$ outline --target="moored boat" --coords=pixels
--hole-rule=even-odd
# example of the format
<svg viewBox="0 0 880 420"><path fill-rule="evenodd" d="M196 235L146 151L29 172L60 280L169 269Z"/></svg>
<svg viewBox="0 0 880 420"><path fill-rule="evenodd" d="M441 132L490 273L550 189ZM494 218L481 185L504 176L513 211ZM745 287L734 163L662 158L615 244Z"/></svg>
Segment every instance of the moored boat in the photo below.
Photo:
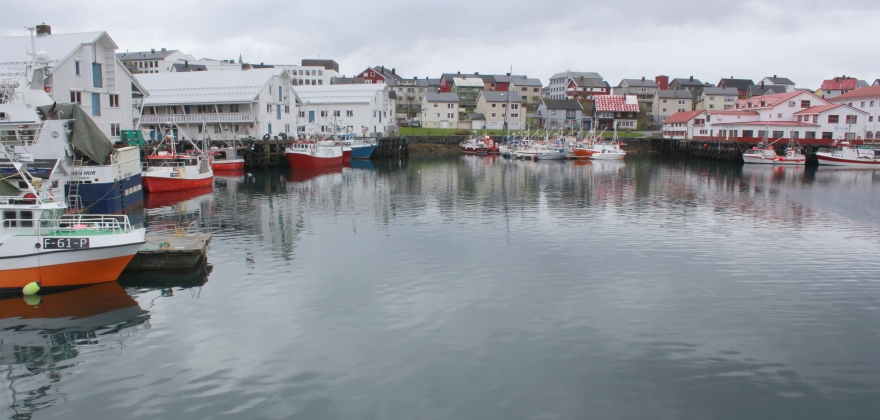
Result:
<svg viewBox="0 0 880 420"><path fill-rule="evenodd" d="M210 150L211 162L211 166L214 171L234 171L244 169L245 165L245 161L244 157L239 155L239 150L234 147L226 147L222 148L213 148Z"/></svg>
<svg viewBox="0 0 880 420"><path fill-rule="evenodd" d="M833 143L830 148L821 148L816 154L820 165L824 165L851 168L875 168L880 169L880 158L873 147L864 145L858 146L846 141L837 143Z"/></svg>
<svg viewBox="0 0 880 420"><path fill-rule="evenodd" d="M776 165L800 165L802 166L806 164L806 155L804 154L803 147L797 145L794 139L790 139L783 155L778 155Z"/></svg>
<svg viewBox="0 0 880 420"><path fill-rule="evenodd" d="M762 142L762 143L745 151L742 155L743 162L747 164L774 164L778 162L778 158L774 148L772 146Z"/></svg>
<svg viewBox="0 0 880 420"><path fill-rule="evenodd" d="M208 159L200 154L177 154L172 148L171 152L159 152L147 157L147 163L142 176L144 188L147 192L163 192L184 190L212 186L213 180L213 171Z"/></svg>
<svg viewBox="0 0 880 420"><path fill-rule="evenodd" d="M334 141L295 141L292 145L285 150L285 156L291 168L311 168L325 166L341 165L343 162L343 153L341 144Z"/></svg>
<svg viewBox="0 0 880 420"><path fill-rule="evenodd" d="M463 154L488 154L488 148L486 144L481 140L476 138L471 138L466 140L460 144Z"/></svg>

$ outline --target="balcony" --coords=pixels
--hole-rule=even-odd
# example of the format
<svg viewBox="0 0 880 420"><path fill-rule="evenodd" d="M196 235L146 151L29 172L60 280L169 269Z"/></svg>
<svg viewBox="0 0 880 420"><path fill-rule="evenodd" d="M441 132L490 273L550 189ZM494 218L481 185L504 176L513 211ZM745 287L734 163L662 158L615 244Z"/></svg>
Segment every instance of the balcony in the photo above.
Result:
<svg viewBox="0 0 880 420"><path fill-rule="evenodd" d="M204 113L202 114L153 114L143 115L140 120L140 124L170 124L168 123L182 124L223 123L251 123L256 121L256 115L248 113Z"/></svg>

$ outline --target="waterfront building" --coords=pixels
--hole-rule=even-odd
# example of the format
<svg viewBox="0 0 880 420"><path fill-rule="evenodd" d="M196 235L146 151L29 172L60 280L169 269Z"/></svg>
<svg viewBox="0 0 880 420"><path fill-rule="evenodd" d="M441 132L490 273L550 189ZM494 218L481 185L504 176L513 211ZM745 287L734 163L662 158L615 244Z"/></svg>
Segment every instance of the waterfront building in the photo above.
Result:
<svg viewBox="0 0 880 420"><path fill-rule="evenodd" d="M796 84L788 78L783 77L779 77L775 75L771 77L766 77L762 79L759 83L761 85L766 86L770 85L775 86L781 86L785 87L785 92L791 92L796 90ZM781 93L780 91L776 93Z"/></svg>
<svg viewBox="0 0 880 420"><path fill-rule="evenodd" d="M144 101L140 124L147 138L157 139L164 130L170 129L175 137L200 140L206 138L227 140L251 137L261 138L282 133L295 134L296 117L293 108L296 102L292 99L290 74L281 68L270 68L232 71L212 71L177 73L140 74L135 76L151 93Z"/></svg>
<svg viewBox="0 0 880 420"><path fill-rule="evenodd" d="M295 86L294 91L297 98L297 132L309 134L318 133L331 133L334 127L362 136L374 137L392 134L396 129L396 123L394 119L394 105L389 87L385 84L374 84L331 85L319 86Z"/></svg>
<svg viewBox="0 0 880 420"><path fill-rule="evenodd" d="M569 99L557 100L559 99L542 99L538 105L537 110L539 117L539 123L541 128L552 129L581 129L588 130L590 125L588 118L585 122L583 106L577 101Z"/></svg>
<svg viewBox="0 0 880 420"><path fill-rule="evenodd" d="M653 112L651 114L652 118L655 123L662 123L674 114L693 110L693 99L691 91L681 90L659 90L655 92Z"/></svg>
<svg viewBox="0 0 880 420"><path fill-rule="evenodd" d="M637 97L633 95L604 95L595 97L595 118L597 122L597 130L605 129L611 132L616 127L617 129L632 130L636 129L639 113L639 107Z"/></svg>
<svg viewBox="0 0 880 420"><path fill-rule="evenodd" d="M415 77L410 79L398 78L400 79L392 78L386 79L391 92L394 92L397 98L395 104L395 116L399 124L418 116L423 108L422 104L425 96L429 91L428 78L422 79Z"/></svg>
<svg viewBox="0 0 880 420"><path fill-rule="evenodd" d="M687 111L677 112L668 117L663 123L662 128L662 137L668 139L693 139L695 134L695 129L703 129L706 119L705 114L706 110L693 110Z"/></svg>
<svg viewBox="0 0 880 420"><path fill-rule="evenodd" d="M146 51L116 53L116 57L126 65L132 73L165 73L173 71L174 64L190 61L195 62L196 58L191 55L178 50L168 50L165 48L160 48L159 50L153 49Z"/></svg>
<svg viewBox="0 0 880 420"><path fill-rule="evenodd" d="M836 77L832 79L824 80L821 86L821 97L827 99L831 99L835 97L855 90L859 88L868 86L866 82L855 78L844 75L841 77Z"/></svg>
<svg viewBox="0 0 880 420"><path fill-rule="evenodd" d="M45 52L48 56L46 63L49 68L45 76L46 91L51 99L59 103L75 103L88 113L100 129L112 141L118 141L122 131L134 129L137 114L134 96L147 96L147 89L133 77L116 55L117 45L106 32L91 32L52 35L49 25L38 25L34 43L37 52ZM25 68L33 63L33 57L29 54L30 36L0 37L0 77L19 79L21 86L26 86Z"/></svg>
<svg viewBox="0 0 880 420"><path fill-rule="evenodd" d="M612 89L602 76L594 72L577 72L567 71L554 74L550 80L550 99L581 99L592 100L599 96L610 95Z"/></svg>
<svg viewBox="0 0 880 420"><path fill-rule="evenodd" d="M475 112L481 114L485 117L486 125L486 129L501 130L521 130L525 129L526 116L525 110L522 106L522 99L518 92L481 91L481 90L476 101Z"/></svg>
<svg viewBox="0 0 880 420"><path fill-rule="evenodd" d="M749 87L756 84L750 79L737 79L732 77L725 79L721 78L717 86L720 87L729 87L736 88L739 92L740 98L744 98L748 97L748 93Z"/></svg>
<svg viewBox="0 0 880 420"><path fill-rule="evenodd" d="M614 95L633 95L637 96L639 102L642 106L642 110L648 114L652 114L655 101L655 93L660 89L656 81L647 79L643 77L640 79L623 79L612 91Z"/></svg>
<svg viewBox="0 0 880 420"><path fill-rule="evenodd" d="M868 139L875 140L880 139L880 84L876 83L872 86L860 88L837 96L828 100L835 104L845 104L867 113L867 120L863 139Z"/></svg>
<svg viewBox="0 0 880 420"><path fill-rule="evenodd" d="M420 105L421 113L421 124L424 127L437 128L457 128L459 121L459 97L454 93L438 93L428 92L423 97Z"/></svg>
<svg viewBox="0 0 880 420"><path fill-rule="evenodd" d="M740 92L735 88L711 87L706 87L702 89L700 97L694 105L694 109L701 110L722 110L734 108Z"/></svg>

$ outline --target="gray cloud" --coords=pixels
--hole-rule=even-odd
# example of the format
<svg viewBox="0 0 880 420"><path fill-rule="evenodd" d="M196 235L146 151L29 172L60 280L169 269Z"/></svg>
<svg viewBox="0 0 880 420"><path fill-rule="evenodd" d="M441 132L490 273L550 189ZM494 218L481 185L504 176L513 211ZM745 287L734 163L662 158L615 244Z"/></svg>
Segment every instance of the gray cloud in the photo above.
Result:
<svg viewBox="0 0 880 420"><path fill-rule="evenodd" d="M303 58L332 58L339 62L343 73L353 74L372 64L394 67L404 76L435 77L444 72L506 73L509 69L548 81L550 74L567 69L597 71L614 85L623 77L691 76L715 83L722 77L736 76L756 79L773 74L788 76L804 87L817 87L822 79L846 73L870 80L879 77L880 59L872 50L865 31L880 19L880 1L842 0L833 3L817 0L794 1L788 0L729 2L679 0L659 2L632 0L609 2L560 0L495 2L450 0L438 3L389 0L380 3L344 0L331 3L310 1L212 1L176 2L165 0L142 2L91 1L76 3L46 0L37 11L30 2L15 0L5 6L9 18L0 23L0 35L23 35L23 26L43 22L51 24L55 33L106 30L125 51L163 47L179 48L198 57L243 58L251 62L296 63Z"/></svg>

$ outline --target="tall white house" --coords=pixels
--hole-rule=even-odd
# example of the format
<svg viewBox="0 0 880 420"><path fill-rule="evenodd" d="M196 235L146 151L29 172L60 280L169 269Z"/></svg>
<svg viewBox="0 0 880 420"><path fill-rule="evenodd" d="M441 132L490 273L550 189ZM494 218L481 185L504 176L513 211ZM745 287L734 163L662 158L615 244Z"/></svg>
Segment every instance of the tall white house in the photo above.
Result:
<svg viewBox="0 0 880 420"><path fill-rule="evenodd" d="M137 74L137 78L152 94L144 100L140 123L146 137L156 139L169 132L178 138L224 140L238 139L252 137L259 139L284 133L293 134L296 126L295 106L288 71L276 68L231 71L206 71L177 73Z"/></svg>
<svg viewBox="0 0 880 420"><path fill-rule="evenodd" d="M91 116L104 133L112 140L119 140L121 130L133 130L135 112L132 95L136 91L139 95L148 96L147 91L132 75L116 57L117 45L106 32L92 32L51 35L51 28L46 25L39 25L31 47L31 36L0 37L0 77L15 78L24 81L28 66L33 64L33 53L38 52L47 56L48 70L45 75L45 88L50 97L58 103L76 103Z"/></svg>
<svg viewBox="0 0 880 420"><path fill-rule="evenodd" d="M356 84L348 85L298 86L294 87L298 103L297 114L298 119L297 132L308 135L320 133L331 133L336 129L342 129L360 136L372 137L393 132L396 127L393 104L389 96L389 87L384 84Z"/></svg>

